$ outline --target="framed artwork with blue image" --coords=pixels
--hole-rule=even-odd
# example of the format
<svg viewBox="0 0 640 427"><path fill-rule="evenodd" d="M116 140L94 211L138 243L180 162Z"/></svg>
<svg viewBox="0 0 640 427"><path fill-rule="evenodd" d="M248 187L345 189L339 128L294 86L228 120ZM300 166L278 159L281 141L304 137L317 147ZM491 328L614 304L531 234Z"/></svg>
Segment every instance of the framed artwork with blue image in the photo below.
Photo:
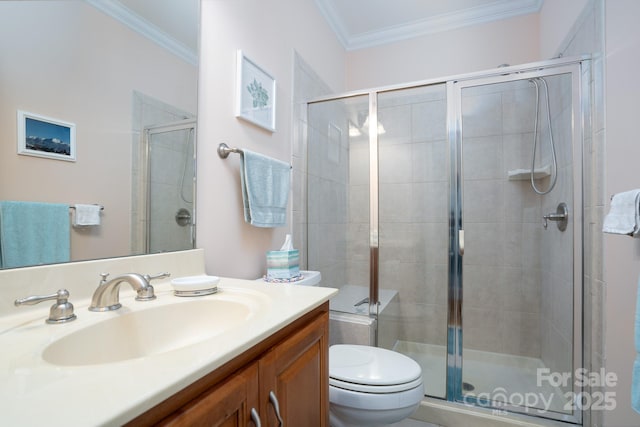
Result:
<svg viewBox="0 0 640 427"><path fill-rule="evenodd" d="M276 80L266 71L244 55L242 51L238 49L237 54L236 117L240 118L263 128L271 132L275 132L276 109Z"/></svg>
<svg viewBox="0 0 640 427"><path fill-rule="evenodd" d="M76 128L75 124L45 116L24 111L18 109L17 118L18 154L69 161L76 161Z"/></svg>

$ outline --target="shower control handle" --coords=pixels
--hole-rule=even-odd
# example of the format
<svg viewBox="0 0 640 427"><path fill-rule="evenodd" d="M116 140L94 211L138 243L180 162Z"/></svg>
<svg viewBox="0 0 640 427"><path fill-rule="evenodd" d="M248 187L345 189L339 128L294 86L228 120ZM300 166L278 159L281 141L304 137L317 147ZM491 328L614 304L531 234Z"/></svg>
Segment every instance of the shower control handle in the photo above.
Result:
<svg viewBox="0 0 640 427"><path fill-rule="evenodd" d="M549 213L542 216L544 220L543 225L544 229L547 229L548 225L548 221L553 221L557 222L557 226L560 231L565 231L567 227L569 213L566 203L563 202L558 205L555 213Z"/></svg>

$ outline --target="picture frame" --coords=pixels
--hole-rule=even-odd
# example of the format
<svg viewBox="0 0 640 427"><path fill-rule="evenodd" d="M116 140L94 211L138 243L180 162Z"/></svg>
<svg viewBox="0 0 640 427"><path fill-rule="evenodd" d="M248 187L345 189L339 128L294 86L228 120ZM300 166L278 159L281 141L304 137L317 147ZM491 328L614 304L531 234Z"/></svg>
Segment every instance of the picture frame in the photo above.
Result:
<svg viewBox="0 0 640 427"><path fill-rule="evenodd" d="M19 155L26 155L67 161L76 162L76 128L75 124L61 120L29 112L17 110L17 151Z"/></svg>
<svg viewBox="0 0 640 427"><path fill-rule="evenodd" d="M236 109L235 116L265 129L271 132L275 132L276 128L276 81L273 76L246 56L241 50L237 50L237 59Z"/></svg>

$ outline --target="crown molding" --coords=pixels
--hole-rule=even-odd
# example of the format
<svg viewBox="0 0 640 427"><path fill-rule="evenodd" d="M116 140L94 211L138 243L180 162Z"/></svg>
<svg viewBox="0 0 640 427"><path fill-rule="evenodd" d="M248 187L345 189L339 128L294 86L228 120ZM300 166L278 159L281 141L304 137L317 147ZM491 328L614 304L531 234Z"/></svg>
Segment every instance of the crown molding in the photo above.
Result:
<svg viewBox="0 0 640 427"><path fill-rule="evenodd" d="M198 54L185 46L164 32L156 26L133 12L118 1L100 0L84 0L89 4L99 10L115 19L141 35L149 39L158 45L190 64L196 66L198 65Z"/></svg>
<svg viewBox="0 0 640 427"><path fill-rule="evenodd" d="M317 6L346 50L354 50L372 47L384 44L469 26L482 24L527 14L540 12L544 0L521 0L516 3L508 0L498 0L487 5L470 8L461 11L438 15L430 18L414 21L406 24L389 27L378 30L353 35L349 34L343 21L332 5L332 1L324 0L315 0Z"/></svg>
<svg viewBox="0 0 640 427"><path fill-rule="evenodd" d="M343 21L333 6L332 1L322 0L314 0L314 2L342 45L347 49L350 43L349 41L350 37Z"/></svg>

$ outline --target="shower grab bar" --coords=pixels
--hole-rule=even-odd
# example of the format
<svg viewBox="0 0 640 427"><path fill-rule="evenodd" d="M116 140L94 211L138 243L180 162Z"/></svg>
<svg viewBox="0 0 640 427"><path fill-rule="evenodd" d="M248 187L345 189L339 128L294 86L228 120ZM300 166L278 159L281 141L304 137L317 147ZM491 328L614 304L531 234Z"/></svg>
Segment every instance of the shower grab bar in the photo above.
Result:
<svg viewBox="0 0 640 427"><path fill-rule="evenodd" d="M244 150L237 148L233 148L229 147L225 142L219 144L217 151L220 158L225 159L229 156L230 153L244 154Z"/></svg>

